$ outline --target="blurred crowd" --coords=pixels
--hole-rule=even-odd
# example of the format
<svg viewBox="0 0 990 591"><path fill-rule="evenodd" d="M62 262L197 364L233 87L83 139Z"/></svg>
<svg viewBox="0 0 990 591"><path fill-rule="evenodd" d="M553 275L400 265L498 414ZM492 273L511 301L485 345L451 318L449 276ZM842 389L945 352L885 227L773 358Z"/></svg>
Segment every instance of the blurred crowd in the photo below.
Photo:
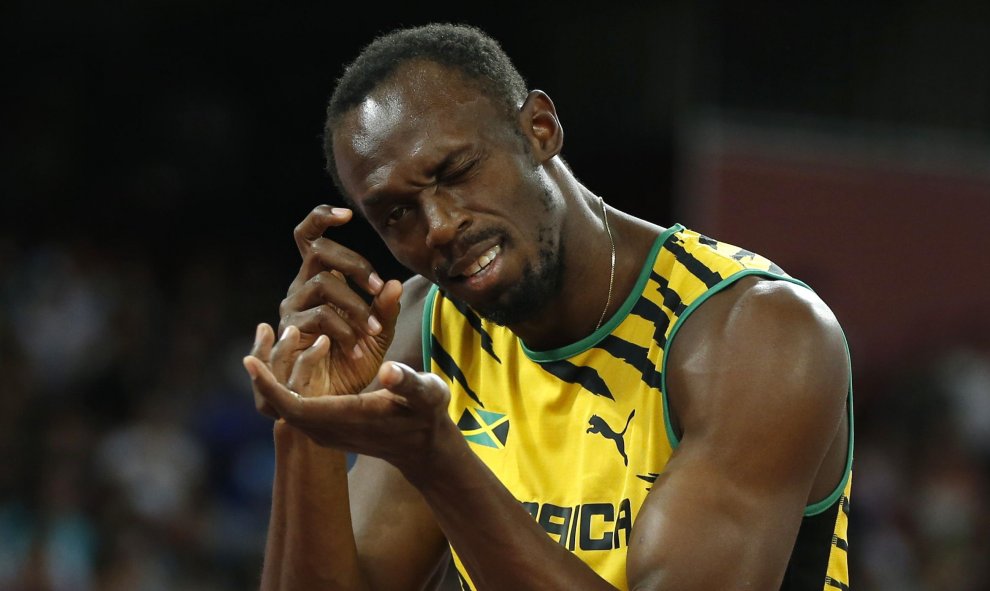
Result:
<svg viewBox="0 0 990 591"><path fill-rule="evenodd" d="M0 240L0 455L0 589L15 591L226 591L256 589L267 527L273 459L270 421L256 414L240 359L248 350L260 311L274 308L288 270L229 264L223 252L205 252L169 267L159 266L139 249L109 249L80 240L27 246ZM853 588L861 590L974 590L986 588L990 546L990 351L963 345L924 356L931 362L857 389L857 447L852 504L851 553Z"/></svg>
<svg viewBox="0 0 990 591"><path fill-rule="evenodd" d="M249 349L254 323L268 318L247 318L240 303L251 290L208 253L164 273L138 252L111 252L80 242L20 248L7 243L0 254L3 271L0 292L0 373L3 377L0 418L0 589L32 591L94 590L127 591L251 589L257 582L267 524L273 463L270 421L256 414L240 359Z"/></svg>

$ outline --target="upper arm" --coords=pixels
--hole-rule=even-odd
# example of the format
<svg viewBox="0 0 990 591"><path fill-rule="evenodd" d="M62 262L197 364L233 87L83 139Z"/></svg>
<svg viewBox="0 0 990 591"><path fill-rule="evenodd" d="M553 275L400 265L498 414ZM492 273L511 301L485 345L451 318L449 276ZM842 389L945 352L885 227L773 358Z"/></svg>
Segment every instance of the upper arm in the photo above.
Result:
<svg viewBox="0 0 990 591"><path fill-rule="evenodd" d="M446 541L434 517L419 492L411 486L395 467L380 459L368 456L359 456L348 476L349 495L355 540L362 567L372 589L420 589L429 582L446 556ZM425 278L415 276L404 283L395 336L384 358L404 363L422 372L421 323L426 295L431 285ZM376 377L368 389L379 389Z"/></svg>
<svg viewBox="0 0 990 591"><path fill-rule="evenodd" d="M776 588L780 585L811 489L838 432L844 411L848 384L848 362L843 336L832 313L811 291L789 283L744 279L736 286L704 303L683 325L667 365L667 393L682 430L681 443L653 487L637 518L628 560L629 587L643 589Z"/></svg>

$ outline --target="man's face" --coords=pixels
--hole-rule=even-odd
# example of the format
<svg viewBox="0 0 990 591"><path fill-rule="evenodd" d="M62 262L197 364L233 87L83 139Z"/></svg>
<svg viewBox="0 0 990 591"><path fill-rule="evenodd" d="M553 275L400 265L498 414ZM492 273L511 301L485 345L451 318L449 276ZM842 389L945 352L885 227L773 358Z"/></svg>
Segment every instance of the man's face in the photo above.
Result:
<svg viewBox="0 0 990 591"><path fill-rule="evenodd" d="M528 139L482 92L436 64L420 62L405 66L344 118L332 137L338 174L358 209L367 218L400 263L438 284L451 296L468 304L482 315L503 325L523 321L538 313L559 290L563 270L561 260L561 227L564 205L555 186L527 148Z"/></svg>

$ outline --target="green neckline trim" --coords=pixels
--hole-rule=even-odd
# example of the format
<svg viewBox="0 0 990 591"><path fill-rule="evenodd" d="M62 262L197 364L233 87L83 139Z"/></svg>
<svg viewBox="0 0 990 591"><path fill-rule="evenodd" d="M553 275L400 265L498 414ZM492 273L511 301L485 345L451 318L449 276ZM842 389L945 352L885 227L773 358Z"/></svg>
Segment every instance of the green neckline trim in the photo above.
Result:
<svg viewBox="0 0 990 591"><path fill-rule="evenodd" d="M591 348L614 330L627 316L638 300L654 267L657 254L662 246L671 235L685 228L680 224L674 224L656 238L635 285L618 311L601 327L589 335L574 343L555 349L540 351L530 349L519 339L520 347L528 358L536 362L547 362L556 361L568 358L583 352Z"/></svg>
<svg viewBox="0 0 990 591"><path fill-rule="evenodd" d="M423 371L430 372L431 368L432 321L434 304L439 288L436 284L433 284L427 294L424 304L422 319L422 337Z"/></svg>

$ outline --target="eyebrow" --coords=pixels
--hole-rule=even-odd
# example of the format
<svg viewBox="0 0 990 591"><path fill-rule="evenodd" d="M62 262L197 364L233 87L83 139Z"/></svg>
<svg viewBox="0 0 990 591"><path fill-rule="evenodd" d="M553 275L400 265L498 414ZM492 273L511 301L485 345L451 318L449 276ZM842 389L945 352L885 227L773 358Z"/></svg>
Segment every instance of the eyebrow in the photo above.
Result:
<svg viewBox="0 0 990 591"><path fill-rule="evenodd" d="M386 191L377 191L370 194L362 200L364 207L370 210L377 209L396 199L395 195Z"/></svg>

